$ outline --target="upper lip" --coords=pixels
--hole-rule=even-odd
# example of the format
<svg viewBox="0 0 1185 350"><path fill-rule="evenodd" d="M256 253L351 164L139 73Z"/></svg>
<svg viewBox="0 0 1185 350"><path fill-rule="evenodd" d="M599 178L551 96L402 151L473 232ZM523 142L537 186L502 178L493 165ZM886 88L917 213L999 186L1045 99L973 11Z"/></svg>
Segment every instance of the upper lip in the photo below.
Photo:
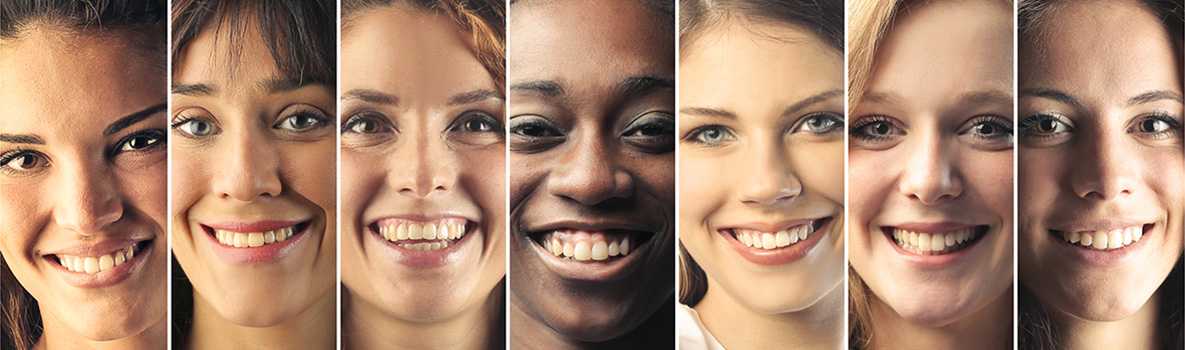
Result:
<svg viewBox="0 0 1185 350"><path fill-rule="evenodd" d="M259 232L276 230L282 228L293 226L306 220L263 220L261 221L226 221L202 223L202 225L219 230L237 232Z"/></svg>
<svg viewBox="0 0 1185 350"><path fill-rule="evenodd" d="M937 233L948 232L982 225L964 223L949 221L934 221L932 222L907 222L898 224L886 225L888 227L910 231L932 233Z"/></svg>
<svg viewBox="0 0 1185 350"><path fill-rule="evenodd" d="M1155 222L1157 220L1126 219L1124 218L1108 218L1100 219L1086 218L1057 224L1053 224L1048 227L1053 230L1068 232L1113 230L1136 226L1141 226Z"/></svg>
<svg viewBox="0 0 1185 350"><path fill-rule="evenodd" d="M367 224L376 224L380 221L390 219L399 219L411 221L418 221L422 222L453 218L466 220L472 222L478 222L477 219L471 216L453 212L442 212L438 213L413 213L394 215L377 216L366 220Z"/></svg>
<svg viewBox="0 0 1185 350"><path fill-rule="evenodd" d="M51 255L93 256L97 256L106 255L118 250L149 239L151 238L113 238L96 241L76 244L71 246L58 249L47 250L40 255L44 256Z"/></svg>
<svg viewBox="0 0 1185 350"><path fill-rule="evenodd" d="M624 220L613 218L585 218L581 219L570 219L558 220L536 225L523 225L528 232L542 232L558 230L602 231L617 230L646 232L655 233L659 231L658 228L650 226L629 220Z"/></svg>
<svg viewBox="0 0 1185 350"><path fill-rule="evenodd" d="M720 225L721 228L726 229L743 229L766 232L774 232L784 230L801 225L811 223L828 218L829 216L824 217L801 219L795 219L766 222L756 222Z"/></svg>

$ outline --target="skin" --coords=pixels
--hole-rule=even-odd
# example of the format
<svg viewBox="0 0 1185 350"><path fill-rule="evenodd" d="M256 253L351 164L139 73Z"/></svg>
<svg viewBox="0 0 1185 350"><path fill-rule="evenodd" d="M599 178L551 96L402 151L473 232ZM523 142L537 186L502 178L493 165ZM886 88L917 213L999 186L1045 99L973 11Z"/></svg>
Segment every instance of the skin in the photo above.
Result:
<svg viewBox="0 0 1185 350"><path fill-rule="evenodd" d="M682 181L680 214L681 242L709 277L707 295L693 307L713 336L729 349L808 348L838 348L844 339L842 316L844 264L843 251L843 54L802 27L734 19L706 30L683 48L680 66L680 136ZM743 258L720 230L747 224L767 224L831 217L833 223L815 234L827 234L803 259L777 266L758 265ZM758 284L768 288L751 288Z"/></svg>
<svg viewBox="0 0 1185 350"><path fill-rule="evenodd" d="M902 348L1007 347L1011 326L1012 236L1012 63L1007 53L1012 51L1011 8L1002 1L927 3L902 12L878 53L868 93L853 107L849 156L852 209L851 265L872 292L871 305L874 348ZM952 222L967 225L987 225L987 233L949 264L936 267L913 264L881 229L910 223ZM886 128L887 133L870 133L878 127ZM868 119L880 115L886 119Z"/></svg>
<svg viewBox="0 0 1185 350"><path fill-rule="evenodd" d="M1182 209L1185 204L1181 125L1183 112L1180 48L1156 17L1136 1L1121 2L1077 2L1057 6L1039 29L1042 41L1022 41L1019 89L1021 93L1019 112L1024 116L1047 114L1061 115L1074 128L1055 133L1034 131L1030 136L1022 133L1020 155L1020 207L1022 239L1019 249L1022 283L1041 302L1062 331L1076 336L1062 340L1068 348L1159 347L1155 345L1159 288L1182 253ZM1156 223L1141 239L1141 248L1112 265L1092 266L1072 255L1058 234L1050 232L1073 222L1095 222L1108 219ZM1035 89L1056 89L1072 98L1076 105L1036 94ZM1165 91L1164 97L1131 104L1130 98L1151 91ZM1149 119L1157 128L1139 127ZM1070 67L1095 67L1087 71ZM1032 53L1040 48L1043 58ZM1085 30L1095 34L1081 35Z"/></svg>
<svg viewBox="0 0 1185 350"><path fill-rule="evenodd" d="M367 10L350 18L343 31L342 113L343 212L342 277L347 289L344 344L350 348L414 348L469 349L490 347L494 332L504 316L501 288L496 288L505 275L505 169L504 98L500 87L471 51L470 33L462 31L449 17L401 5ZM476 228L466 234L459 259L437 268L417 268L401 264L390 257L392 250L378 233L367 226L382 218L403 215L431 216L449 212L471 219ZM482 95L479 99L459 104L449 103L458 95ZM394 98L396 104L369 97L374 91Z"/></svg>
<svg viewBox="0 0 1185 350"><path fill-rule="evenodd" d="M231 344L255 343L288 348L326 348L334 345L335 301L334 293L336 241L334 227L335 180L334 93L332 86L307 84L288 89L270 90L261 84L280 75L253 22L241 36L242 50L232 53L227 36L216 37L212 26L202 30L175 64L172 117L174 144L173 251L194 288L194 321L190 348L225 348ZM252 264L231 263L214 254L215 241L201 224L224 221L254 222L262 220L296 220L309 222L303 238L290 253L277 261ZM203 83L211 88L211 93L195 92L185 87ZM208 126L217 128L217 132L200 137L192 132Z"/></svg>
<svg viewBox="0 0 1185 350"><path fill-rule="evenodd" d="M103 132L118 120L165 103L164 53L150 53L135 45L134 34L118 31L102 36L39 23L24 30L17 38L0 40L0 101L6 108L5 118L0 118L0 136L29 135L38 137L43 144L21 144L10 139L0 141L0 221L7 225L0 239L0 253L20 285L37 300L44 332L35 347L39 349L110 348L164 348L166 339L166 241L164 234L166 187L165 119L162 108L107 136ZM136 252L151 255L122 282L102 288L81 288L65 283L63 267L43 254L117 239L151 239L150 248Z"/></svg>
<svg viewBox="0 0 1185 350"><path fill-rule="evenodd" d="M525 2L513 4L508 33L511 39L509 49L510 118L511 218L512 235L510 241L512 287L510 313L512 348L558 349L600 345L669 346L673 327L674 191L673 114L674 43L671 20L635 2ZM637 268L619 278L600 283L563 279L543 262L544 248L528 236L535 228L563 221L585 223L626 222L653 236L630 254L640 254ZM627 94L618 85L635 77L653 77L648 87ZM552 94L528 82L551 81L560 86L563 93ZM637 130L645 124L647 132Z"/></svg>

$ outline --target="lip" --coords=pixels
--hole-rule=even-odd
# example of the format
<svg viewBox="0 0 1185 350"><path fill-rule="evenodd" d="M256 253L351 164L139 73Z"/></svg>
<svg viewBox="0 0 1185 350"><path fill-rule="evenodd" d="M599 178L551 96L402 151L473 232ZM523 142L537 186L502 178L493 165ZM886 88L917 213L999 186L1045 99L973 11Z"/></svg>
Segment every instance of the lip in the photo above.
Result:
<svg viewBox="0 0 1185 350"><path fill-rule="evenodd" d="M390 255L395 262L414 269L429 269L441 267L461 260L462 249L472 241L471 236L476 236L484 234L480 227L480 222L454 214L434 214L430 215L416 214L408 215L390 216L372 220L370 224L364 227L369 240L373 240L378 244L390 248ZM398 243L387 240L375 229L376 225L383 220L399 219L411 221L436 221L446 219L459 219L467 221L465 231L459 240L442 249L421 251L401 247Z"/></svg>
<svg viewBox="0 0 1185 350"><path fill-rule="evenodd" d="M908 263L919 268L928 269L942 269L959 262L964 257L970 254L978 247L979 243L987 239L989 235L994 234L992 225L977 225L954 222L913 222L893 225L887 225L879 227L884 242L890 246ZM979 226L983 226L982 231L966 246L956 251L944 254L932 255L922 255L906 250L894 242L892 231L895 228L918 232L935 233L949 232Z"/></svg>
<svg viewBox="0 0 1185 350"><path fill-rule="evenodd" d="M1068 230L1059 230L1053 229L1047 230L1049 239L1058 247L1056 250L1070 259L1078 261L1090 266L1101 267L1110 267L1122 264L1135 257L1148 245L1148 241L1157 239L1164 226L1161 222L1147 222L1143 223L1135 222L1126 226L1102 225L1092 227L1080 225ZM1143 225L1145 230L1141 239L1131 244L1117 249L1101 250L1090 249L1071 244L1063 239L1062 232L1071 231L1111 230L1112 229Z"/></svg>
<svg viewBox="0 0 1185 350"><path fill-rule="evenodd" d="M209 224L199 224L201 231L207 238L215 255L228 262L236 264L244 264L267 263L279 260L291 254L299 244L305 240L306 233L320 224L312 220L306 221L294 221L266 220L253 222L224 222ZM284 241L255 247L232 247L223 245L219 243L214 233L214 229L243 233L250 232L270 231L295 225L293 235Z"/></svg>
<svg viewBox="0 0 1185 350"><path fill-rule="evenodd" d="M61 273L62 279L69 285L80 288L102 288L112 286L127 280L130 276L143 270L147 260L154 252L152 240L117 239L98 242L92 245L83 245L57 250L51 253L45 253L41 255L43 261ZM99 256L106 255L133 244L136 245L136 251L132 259L109 270L91 274L70 271L56 261L55 255Z"/></svg>
<svg viewBox="0 0 1185 350"><path fill-rule="evenodd" d="M626 256L602 261L577 261L558 257L554 255L528 234L519 235L535 252L543 262L546 267L560 277L566 280L584 282L604 282L622 279L630 275L639 268L644 257L648 252L658 233L618 229L614 227L613 231L625 231L632 237L650 236L645 239ZM611 231L602 225L585 224L565 227L561 226L548 226L556 228L541 231L548 232L559 230L565 230L598 232Z"/></svg>
<svg viewBox="0 0 1185 350"><path fill-rule="evenodd" d="M716 230L742 258L759 265L781 265L794 262L804 257L829 233L835 218L830 216L817 219L807 220L796 220L769 224L761 223L753 223L733 226L726 229ZM745 229L769 232L777 231L813 222L815 222L817 226L805 241L801 241L782 248L766 250L750 247L739 241L733 233L735 229Z"/></svg>

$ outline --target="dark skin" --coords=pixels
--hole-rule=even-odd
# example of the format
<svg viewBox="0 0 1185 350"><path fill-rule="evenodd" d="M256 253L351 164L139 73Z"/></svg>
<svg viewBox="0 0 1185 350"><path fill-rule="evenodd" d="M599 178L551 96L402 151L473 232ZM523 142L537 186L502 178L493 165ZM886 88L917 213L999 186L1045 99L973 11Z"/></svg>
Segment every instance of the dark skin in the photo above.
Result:
<svg viewBox="0 0 1185 350"><path fill-rule="evenodd" d="M511 348L552 349L612 346L647 347L670 347L673 329L674 261L674 19L636 2L520 2L512 5L509 55L516 58L509 62L511 205L511 324ZM631 225L643 241L636 246L630 267L612 278L594 281L570 278L552 269L543 259L549 258L536 239L551 228L565 224L596 226L609 221Z"/></svg>

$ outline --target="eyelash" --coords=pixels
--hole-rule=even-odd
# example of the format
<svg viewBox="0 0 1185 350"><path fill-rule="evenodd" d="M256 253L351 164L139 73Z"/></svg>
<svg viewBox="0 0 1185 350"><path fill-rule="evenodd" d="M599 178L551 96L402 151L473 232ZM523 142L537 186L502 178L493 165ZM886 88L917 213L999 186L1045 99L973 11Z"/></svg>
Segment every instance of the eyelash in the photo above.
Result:
<svg viewBox="0 0 1185 350"><path fill-rule="evenodd" d="M890 117L882 115L872 115L860 118L851 126L850 135L861 140L875 142L887 140L890 137L884 136L880 136L868 135L861 132L865 127L878 123L886 123L894 128L901 129L895 121Z"/></svg>

